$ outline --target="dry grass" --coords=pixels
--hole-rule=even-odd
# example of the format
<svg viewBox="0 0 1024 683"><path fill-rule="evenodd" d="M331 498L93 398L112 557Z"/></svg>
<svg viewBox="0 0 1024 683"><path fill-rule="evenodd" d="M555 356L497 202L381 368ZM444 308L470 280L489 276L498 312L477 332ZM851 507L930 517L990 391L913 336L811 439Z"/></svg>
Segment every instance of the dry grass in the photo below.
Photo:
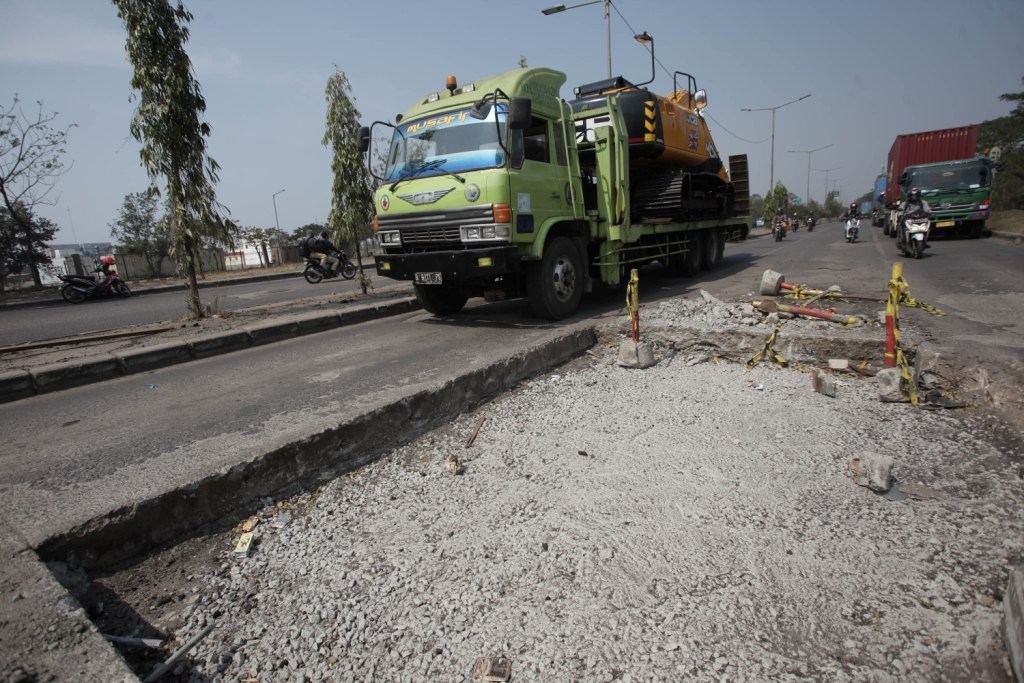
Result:
<svg viewBox="0 0 1024 683"><path fill-rule="evenodd" d="M992 212L987 222L987 228L993 231L1019 233L1024 234L1024 210L1007 210Z"/></svg>

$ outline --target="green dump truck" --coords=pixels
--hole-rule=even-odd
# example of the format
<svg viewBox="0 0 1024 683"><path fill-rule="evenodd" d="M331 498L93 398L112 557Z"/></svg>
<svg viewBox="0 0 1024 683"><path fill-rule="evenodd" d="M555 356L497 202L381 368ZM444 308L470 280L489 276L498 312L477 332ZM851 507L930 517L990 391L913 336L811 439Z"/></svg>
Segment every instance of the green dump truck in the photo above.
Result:
<svg viewBox="0 0 1024 683"><path fill-rule="evenodd" d="M730 157L728 172L719 158L702 113L707 98L692 76L676 71L672 96L662 97L618 77L576 88L576 99L568 103L559 96L566 75L548 68L524 68L459 86L451 75L445 88L426 95L392 123L377 122L360 130L360 147L377 160L374 227L380 252L375 258L377 275L411 282L424 309L439 316L455 313L473 296L494 300L526 296L537 316L562 319L576 312L583 293L599 285L617 285L628 280L630 269L656 261L684 276L719 265L726 240L746 239L750 227L746 156Z"/></svg>

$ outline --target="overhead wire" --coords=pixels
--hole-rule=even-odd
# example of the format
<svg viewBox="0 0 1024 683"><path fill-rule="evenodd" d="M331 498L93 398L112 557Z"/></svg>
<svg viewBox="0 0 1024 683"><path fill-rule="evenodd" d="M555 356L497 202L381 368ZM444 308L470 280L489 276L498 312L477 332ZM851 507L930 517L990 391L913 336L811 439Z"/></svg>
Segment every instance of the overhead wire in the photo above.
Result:
<svg viewBox="0 0 1024 683"><path fill-rule="evenodd" d="M700 115L705 116L721 128L727 133L741 141L751 144L761 144L769 140L770 136L760 140L749 140L733 132L704 110ZM653 47L644 44L643 48L651 53L655 63L659 66L666 76L671 78L673 74L661 61L657 56L653 54ZM631 32L636 36L637 32L614 3L609 2L609 4Z"/></svg>

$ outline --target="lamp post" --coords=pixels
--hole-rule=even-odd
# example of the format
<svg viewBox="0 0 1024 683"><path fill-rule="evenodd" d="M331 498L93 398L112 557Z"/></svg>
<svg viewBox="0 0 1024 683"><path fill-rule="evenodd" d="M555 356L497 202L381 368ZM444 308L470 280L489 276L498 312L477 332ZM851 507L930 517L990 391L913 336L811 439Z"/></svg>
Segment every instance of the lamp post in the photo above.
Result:
<svg viewBox="0 0 1024 683"><path fill-rule="evenodd" d="M276 203L276 196L281 193L285 192L285 188L272 194L272 199L274 207L275 215L275 222L277 229L278 233L280 233L280 229L278 217L278 213Z"/></svg>
<svg viewBox="0 0 1024 683"><path fill-rule="evenodd" d="M805 201L810 202L810 183L811 161L810 163L811 156L814 152L824 150L834 145L830 144L825 146L810 150L787 150L791 153L803 153L807 154L807 183Z"/></svg>
<svg viewBox="0 0 1024 683"><path fill-rule="evenodd" d="M814 169L817 171L825 173L825 201L827 201L828 189L828 174L832 171L841 169L843 167L835 167L828 169Z"/></svg>
<svg viewBox="0 0 1024 683"><path fill-rule="evenodd" d="M783 104L774 107L758 108L754 109L748 108L742 108L741 111L753 112L756 111L772 111L771 150L770 183L769 193L773 192L774 188L774 150L775 128L775 114L777 110L789 105L803 100L809 98L812 94L808 94L799 98Z"/></svg>
<svg viewBox="0 0 1024 683"><path fill-rule="evenodd" d="M550 7L542 10L543 15L550 15L585 6L601 3L604 5L604 15L606 24L607 42L607 56L608 78L612 77L611 35L610 12L611 4L611 0L590 0L592 1L567 6L563 4Z"/></svg>

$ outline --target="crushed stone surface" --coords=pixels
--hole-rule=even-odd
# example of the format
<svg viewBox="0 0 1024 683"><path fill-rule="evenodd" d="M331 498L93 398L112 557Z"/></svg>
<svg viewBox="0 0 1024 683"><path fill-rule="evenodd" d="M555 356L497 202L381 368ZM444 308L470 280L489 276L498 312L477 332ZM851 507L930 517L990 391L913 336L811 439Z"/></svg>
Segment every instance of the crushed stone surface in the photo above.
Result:
<svg viewBox="0 0 1024 683"><path fill-rule="evenodd" d="M178 646L213 622L215 628L177 669L178 680L337 681L470 681L478 657L511 659L513 681L1011 681L1000 628L1007 570L1024 559L1020 438L980 410L929 410L879 402L874 379L835 372L836 397L814 393L809 372L762 363L750 368L710 356L658 353L659 363L642 371L618 366L615 344L604 343L586 355L313 492L285 501L265 501L248 555L233 552L242 529L201 538L95 582L107 597L113 592L144 620L124 635L168 634ZM892 458L894 485L885 496L853 483L848 461L867 452ZM657 315L718 325L709 301L686 312L673 302ZM135 661L144 676L154 665Z"/></svg>

